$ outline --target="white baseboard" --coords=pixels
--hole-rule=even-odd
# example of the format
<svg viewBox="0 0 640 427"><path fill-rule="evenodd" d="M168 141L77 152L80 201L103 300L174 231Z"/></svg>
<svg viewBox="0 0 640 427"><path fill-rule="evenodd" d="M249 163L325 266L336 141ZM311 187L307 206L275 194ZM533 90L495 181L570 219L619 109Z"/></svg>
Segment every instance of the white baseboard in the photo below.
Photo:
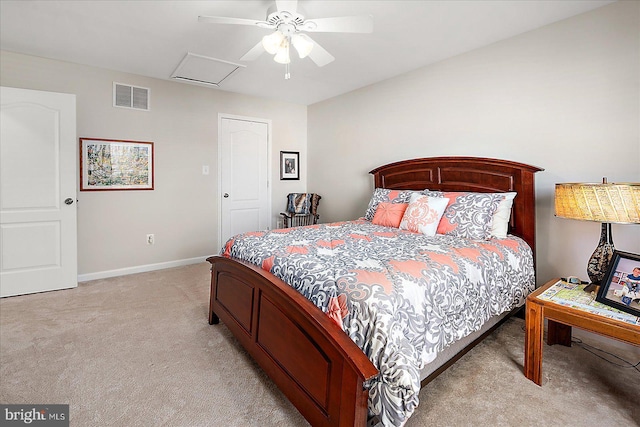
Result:
<svg viewBox="0 0 640 427"><path fill-rule="evenodd" d="M166 262L137 266L119 269L78 275L78 282L84 282L101 279L112 277L127 275L158 270L194 264L204 262L210 256L203 256L194 258L178 260Z"/></svg>

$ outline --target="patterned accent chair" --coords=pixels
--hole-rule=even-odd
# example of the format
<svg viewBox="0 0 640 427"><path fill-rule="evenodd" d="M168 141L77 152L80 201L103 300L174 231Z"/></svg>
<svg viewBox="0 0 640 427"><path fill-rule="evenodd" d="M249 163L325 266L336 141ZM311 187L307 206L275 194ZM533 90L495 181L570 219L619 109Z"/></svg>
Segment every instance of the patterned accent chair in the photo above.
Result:
<svg viewBox="0 0 640 427"><path fill-rule="evenodd" d="M286 212L281 213L284 219L283 224L284 228L318 224L319 216L317 213L317 207L321 196L314 193L290 193L287 197L287 207Z"/></svg>

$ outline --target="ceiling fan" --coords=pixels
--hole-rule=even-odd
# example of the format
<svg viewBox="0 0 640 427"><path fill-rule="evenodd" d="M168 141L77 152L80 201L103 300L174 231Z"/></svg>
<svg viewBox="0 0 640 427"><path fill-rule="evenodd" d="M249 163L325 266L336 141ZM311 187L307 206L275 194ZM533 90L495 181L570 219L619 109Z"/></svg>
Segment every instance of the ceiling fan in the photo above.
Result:
<svg viewBox="0 0 640 427"><path fill-rule="evenodd" d="M274 56L274 61L286 65L285 79L290 79L289 65L291 61L290 50L291 45L296 50L300 58L308 57L321 68L336 59L309 36L305 32L330 32L369 33L373 32L373 18L369 16L350 16L310 19L306 19L302 11L298 7L298 0L277 0L267 11L266 21L258 21L250 19L212 16L199 16L198 21L207 23L247 25L276 31L267 35L243 56L240 60L251 61L256 59L265 51Z"/></svg>

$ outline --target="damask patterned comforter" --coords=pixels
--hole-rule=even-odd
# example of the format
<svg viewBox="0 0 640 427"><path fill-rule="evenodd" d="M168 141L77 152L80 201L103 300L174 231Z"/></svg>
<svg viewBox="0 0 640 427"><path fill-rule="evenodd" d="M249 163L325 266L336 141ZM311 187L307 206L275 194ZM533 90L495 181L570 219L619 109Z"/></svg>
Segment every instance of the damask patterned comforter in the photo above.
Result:
<svg viewBox="0 0 640 427"><path fill-rule="evenodd" d="M248 233L231 238L221 251L224 256L242 259L262 267L296 289L334 320L364 352L381 373L369 383L369 415L377 415L385 426L402 426L417 407L420 387L420 370L444 348L481 327L486 320L524 303L526 297L535 287L532 253L528 245L518 237L477 241L442 235L430 237L394 228L382 227L362 219L354 221Z"/></svg>

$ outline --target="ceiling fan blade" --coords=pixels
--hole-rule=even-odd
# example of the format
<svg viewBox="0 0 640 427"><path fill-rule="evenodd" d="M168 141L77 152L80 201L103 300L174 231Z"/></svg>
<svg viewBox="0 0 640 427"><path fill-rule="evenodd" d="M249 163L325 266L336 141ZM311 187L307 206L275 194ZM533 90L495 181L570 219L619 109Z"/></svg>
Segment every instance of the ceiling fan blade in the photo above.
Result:
<svg viewBox="0 0 640 427"><path fill-rule="evenodd" d="M256 59L265 51L261 41L260 41L242 57L239 59L242 61L252 61Z"/></svg>
<svg viewBox="0 0 640 427"><path fill-rule="evenodd" d="M311 32L334 32L357 33L373 33L373 17L369 15L365 15L363 16L352 16L325 18L311 19L304 21L304 24L299 28L304 31Z"/></svg>
<svg viewBox="0 0 640 427"><path fill-rule="evenodd" d="M297 11L297 0L276 0L276 5L277 11L283 11L283 10L294 13Z"/></svg>
<svg viewBox="0 0 640 427"><path fill-rule="evenodd" d="M308 38L312 41L314 45L310 52L308 56L317 66L322 67L330 63L336 59L332 55L316 42L309 37Z"/></svg>
<svg viewBox="0 0 640 427"><path fill-rule="evenodd" d="M269 25L263 21L258 21L249 19L235 18L228 17L208 16L199 16L198 21L207 23L220 24L228 24L245 25L258 26L263 27L263 24Z"/></svg>

